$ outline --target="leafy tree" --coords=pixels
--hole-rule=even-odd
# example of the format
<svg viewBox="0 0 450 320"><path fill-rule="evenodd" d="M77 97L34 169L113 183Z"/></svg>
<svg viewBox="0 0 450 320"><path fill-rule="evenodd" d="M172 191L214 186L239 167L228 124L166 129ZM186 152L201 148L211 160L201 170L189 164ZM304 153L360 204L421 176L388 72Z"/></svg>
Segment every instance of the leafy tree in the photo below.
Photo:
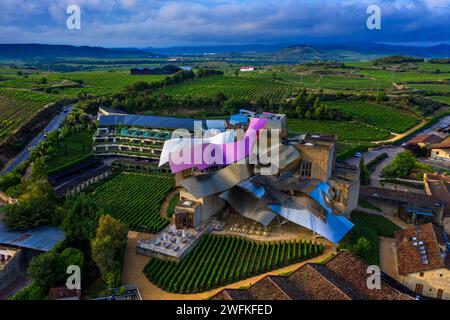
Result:
<svg viewBox="0 0 450 320"><path fill-rule="evenodd" d="M42 287L45 293L52 287L65 283L67 276L67 267L71 265L77 265L81 268L83 268L84 262L84 258L83 254L80 250L73 248L66 248L60 253L55 249L33 258L30 263L28 269L31 278L37 286Z"/></svg>
<svg viewBox="0 0 450 320"><path fill-rule="evenodd" d="M93 260L99 268L103 280L107 283L109 287L115 287L120 285L121 262L123 258L123 254L127 239L127 229L125 225L108 215L103 215L100 218L96 236L91 242L91 255Z"/></svg>
<svg viewBox="0 0 450 320"><path fill-rule="evenodd" d="M48 197L34 197L27 200L6 206L6 211L3 220L4 224L11 230L24 230L36 227L50 223L52 220L52 216L56 207L53 201Z"/></svg>
<svg viewBox="0 0 450 320"><path fill-rule="evenodd" d="M37 283L33 282L28 286L16 293L12 298L12 300L44 300L47 298L45 293L42 287L37 284Z"/></svg>
<svg viewBox="0 0 450 320"><path fill-rule="evenodd" d="M371 177L370 176L370 172L367 167L364 160L364 157L361 157L359 162L360 174L360 181L362 185L369 185Z"/></svg>
<svg viewBox="0 0 450 320"><path fill-rule="evenodd" d="M120 222L109 215L102 215L99 220L99 224L96 233L96 238L103 238L108 236L112 239L114 249L120 249L126 244L128 231L126 225Z"/></svg>
<svg viewBox="0 0 450 320"><path fill-rule="evenodd" d="M71 208L67 211L63 222L63 226L67 239L74 241L90 241L94 236L98 225L99 211L94 201L91 197L81 193L75 200Z"/></svg>
<svg viewBox="0 0 450 320"><path fill-rule="evenodd" d="M409 176L412 169L414 169L417 165L417 161L413 155L410 151L405 151L396 155L393 161L387 166L383 169L382 174L383 177L397 177L404 178Z"/></svg>
<svg viewBox="0 0 450 320"><path fill-rule="evenodd" d="M371 248L371 244L368 239L364 237L360 237L357 241L353 246L352 251L361 256L365 256L370 250Z"/></svg>

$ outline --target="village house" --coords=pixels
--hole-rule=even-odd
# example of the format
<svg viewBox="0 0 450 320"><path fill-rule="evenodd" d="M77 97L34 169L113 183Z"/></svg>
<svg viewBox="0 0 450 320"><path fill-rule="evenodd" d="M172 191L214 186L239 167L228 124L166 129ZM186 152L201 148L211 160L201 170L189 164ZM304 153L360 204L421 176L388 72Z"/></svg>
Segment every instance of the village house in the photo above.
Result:
<svg viewBox="0 0 450 320"><path fill-rule="evenodd" d="M431 134L427 134L419 135L415 137L408 142L408 145L415 144L422 148L428 147L429 145L439 143L441 142L445 139L433 133L429 133Z"/></svg>
<svg viewBox="0 0 450 320"><path fill-rule="evenodd" d="M438 160L446 161L450 162L450 136L444 140L439 143L433 144L431 144L429 148L431 149L430 156L431 159Z"/></svg>
<svg viewBox="0 0 450 320"><path fill-rule="evenodd" d="M396 232L395 237L395 246L397 265L397 269L401 282L407 287L420 295L441 299L450 299L450 256L449 254L450 244L447 233L442 228L431 223L420 225Z"/></svg>

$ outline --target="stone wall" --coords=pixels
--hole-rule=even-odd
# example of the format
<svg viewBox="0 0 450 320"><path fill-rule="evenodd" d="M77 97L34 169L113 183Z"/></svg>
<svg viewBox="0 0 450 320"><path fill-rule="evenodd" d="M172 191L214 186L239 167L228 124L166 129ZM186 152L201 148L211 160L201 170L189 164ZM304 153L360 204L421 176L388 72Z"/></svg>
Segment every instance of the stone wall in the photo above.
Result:
<svg viewBox="0 0 450 320"><path fill-rule="evenodd" d="M4 290L8 286L14 281L16 280L20 273L20 263L21 251L17 249L13 249L2 247L0 247L0 260L3 255L3 260L5 256L12 256L5 264L6 261L0 262L4 264L0 266L0 291Z"/></svg>

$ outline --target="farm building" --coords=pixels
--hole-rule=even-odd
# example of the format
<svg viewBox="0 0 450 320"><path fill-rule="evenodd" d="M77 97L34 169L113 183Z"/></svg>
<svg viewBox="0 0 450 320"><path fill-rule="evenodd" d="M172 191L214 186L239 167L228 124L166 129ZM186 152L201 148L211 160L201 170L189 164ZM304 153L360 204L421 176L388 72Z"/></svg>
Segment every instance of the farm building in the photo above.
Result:
<svg viewBox="0 0 450 320"><path fill-rule="evenodd" d="M442 225L444 217L444 206L442 202L429 195L409 192L382 188L369 186L361 186L360 191L360 196L365 200L366 200L382 210L385 214L398 217L406 223L415 224L423 224L433 222Z"/></svg>
<svg viewBox="0 0 450 320"><path fill-rule="evenodd" d="M252 66L241 66L240 69L241 72L245 72L254 71L254 67Z"/></svg>
<svg viewBox="0 0 450 320"><path fill-rule="evenodd" d="M447 137L447 138L439 143L433 144L430 145L431 152L430 157L431 158L436 160L440 160L450 162L450 137Z"/></svg>
<svg viewBox="0 0 450 320"><path fill-rule="evenodd" d="M443 225L446 231L450 233L450 177L445 175L439 174L429 174L425 173L423 178L425 187L425 190L428 195L433 197L433 198L442 202L444 206L443 219Z"/></svg>
<svg viewBox="0 0 450 320"><path fill-rule="evenodd" d="M431 134L427 134L419 135L415 137L408 142L408 144L415 144L422 148L424 147L428 147L429 145L439 143L443 141L444 139L436 134L430 133Z"/></svg>
<svg viewBox="0 0 450 320"><path fill-rule="evenodd" d="M431 223L412 227L405 230L398 231L395 235L395 249L399 281L412 290L414 290L417 294L440 299L450 299L450 244L447 233L440 227Z"/></svg>

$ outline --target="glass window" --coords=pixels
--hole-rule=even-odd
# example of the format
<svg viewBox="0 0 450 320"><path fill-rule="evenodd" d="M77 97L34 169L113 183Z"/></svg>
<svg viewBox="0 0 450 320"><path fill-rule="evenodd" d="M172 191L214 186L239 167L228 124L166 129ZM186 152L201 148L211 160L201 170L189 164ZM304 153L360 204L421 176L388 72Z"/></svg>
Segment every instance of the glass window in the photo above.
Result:
<svg viewBox="0 0 450 320"><path fill-rule="evenodd" d="M301 161L300 166L300 175L301 177L305 177L309 178L311 177L312 163L308 161Z"/></svg>

